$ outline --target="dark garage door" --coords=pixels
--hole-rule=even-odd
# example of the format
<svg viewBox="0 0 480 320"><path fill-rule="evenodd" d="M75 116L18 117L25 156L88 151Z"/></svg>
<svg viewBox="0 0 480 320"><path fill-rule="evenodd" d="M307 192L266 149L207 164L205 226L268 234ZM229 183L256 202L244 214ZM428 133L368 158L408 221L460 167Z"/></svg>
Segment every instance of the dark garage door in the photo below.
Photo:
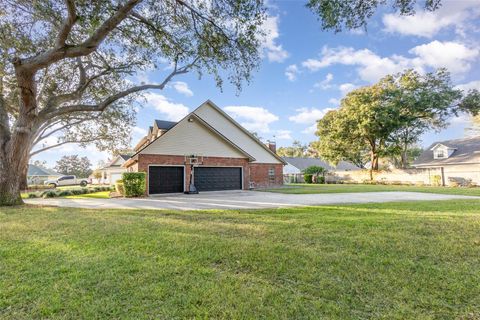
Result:
<svg viewBox="0 0 480 320"><path fill-rule="evenodd" d="M149 194L171 193L184 192L184 167L152 166L149 169Z"/></svg>
<svg viewBox="0 0 480 320"><path fill-rule="evenodd" d="M219 167L196 167L194 172L195 178L195 185L199 191L233 190L242 189L242 172L241 168Z"/></svg>

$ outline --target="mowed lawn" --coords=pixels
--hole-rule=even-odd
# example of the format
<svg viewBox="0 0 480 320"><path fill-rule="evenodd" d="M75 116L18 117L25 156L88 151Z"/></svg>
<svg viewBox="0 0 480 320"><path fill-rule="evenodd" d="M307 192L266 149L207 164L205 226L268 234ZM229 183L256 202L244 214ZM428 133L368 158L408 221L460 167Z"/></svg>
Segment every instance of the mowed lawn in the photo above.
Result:
<svg viewBox="0 0 480 320"><path fill-rule="evenodd" d="M357 184L287 184L280 188L261 190L264 191L292 194L306 194L329 193L348 193L371 192L387 192L392 191L415 192L429 193L448 194L459 195L480 196L480 187L474 187L470 188L464 187L444 187L422 186L390 185L379 185Z"/></svg>
<svg viewBox="0 0 480 320"><path fill-rule="evenodd" d="M75 318L170 319L174 318L277 319L478 319L480 315L480 200L455 200L449 201L375 204L303 208L241 211L180 212L127 210L97 210L29 207L0 209L0 319L70 319Z"/></svg>

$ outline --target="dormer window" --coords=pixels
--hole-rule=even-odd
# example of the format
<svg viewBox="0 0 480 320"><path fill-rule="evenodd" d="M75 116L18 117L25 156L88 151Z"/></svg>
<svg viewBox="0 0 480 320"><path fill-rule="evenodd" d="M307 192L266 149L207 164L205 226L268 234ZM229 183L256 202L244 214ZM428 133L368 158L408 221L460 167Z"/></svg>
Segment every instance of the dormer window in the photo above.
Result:
<svg viewBox="0 0 480 320"><path fill-rule="evenodd" d="M446 155L444 150L442 149L438 149L435 151L435 155L437 159L441 159L446 158Z"/></svg>

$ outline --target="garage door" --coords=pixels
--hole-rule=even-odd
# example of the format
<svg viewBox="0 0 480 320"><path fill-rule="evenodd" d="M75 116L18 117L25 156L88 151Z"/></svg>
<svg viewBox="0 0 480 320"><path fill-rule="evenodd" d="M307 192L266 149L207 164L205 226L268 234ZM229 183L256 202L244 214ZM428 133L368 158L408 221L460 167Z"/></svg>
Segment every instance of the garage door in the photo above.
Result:
<svg viewBox="0 0 480 320"><path fill-rule="evenodd" d="M184 191L184 167L152 166L149 169L149 194L173 193L182 192Z"/></svg>
<svg viewBox="0 0 480 320"><path fill-rule="evenodd" d="M195 171L195 185L199 191L233 190L242 189L242 172L241 168L217 167L196 167L194 173Z"/></svg>

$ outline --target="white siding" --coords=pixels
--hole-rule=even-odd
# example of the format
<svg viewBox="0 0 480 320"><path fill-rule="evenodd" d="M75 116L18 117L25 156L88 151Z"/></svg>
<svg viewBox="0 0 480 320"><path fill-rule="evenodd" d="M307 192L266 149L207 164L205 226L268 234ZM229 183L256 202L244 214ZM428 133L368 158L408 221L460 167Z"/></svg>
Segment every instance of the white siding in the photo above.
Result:
<svg viewBox="0 0 480 320"><path fill-rule="evenodd" d="M253 163L283 163L260 145L254 139L244 132L208 103L205 103L196 110L194 112L210 125L235 144L254 158L257 160Z"/></svg>
<svg viewBox="0 0 480 320"><path fill-rule="evenodd" d="M185 118L161 137L152 143L139 153L144 154L182 155L195 154L205 156L239 158L246 158L246 156L202 124L196 119L192 122L188 122L188 118Z"/></svg>
<svg viewBox="0 0 480 320"><path fill-rule="evenodd" d="M289 163L283 167L283 174L298 174L302 172L297 168Z"/></svg>

